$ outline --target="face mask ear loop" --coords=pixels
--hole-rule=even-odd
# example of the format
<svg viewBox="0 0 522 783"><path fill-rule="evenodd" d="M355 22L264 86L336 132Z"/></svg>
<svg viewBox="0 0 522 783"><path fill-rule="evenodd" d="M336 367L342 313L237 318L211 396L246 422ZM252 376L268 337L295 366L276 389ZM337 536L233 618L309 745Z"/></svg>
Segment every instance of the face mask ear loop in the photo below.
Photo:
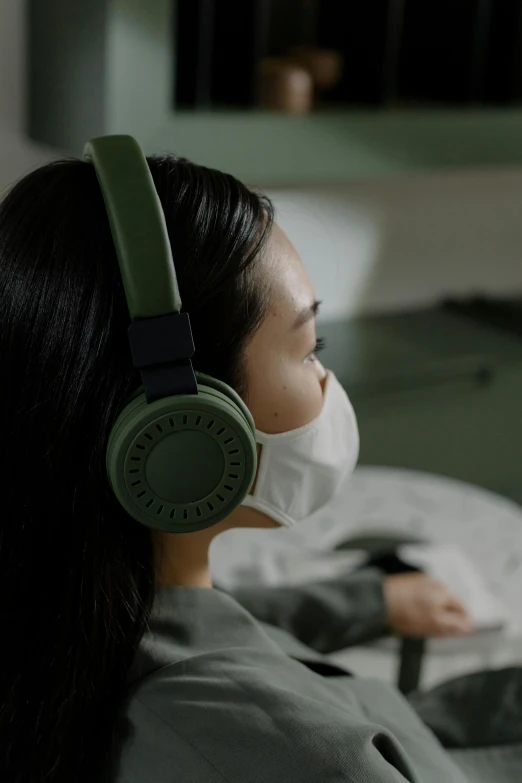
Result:
<svg viewBox="0 0 522 783"><path fill-rule="evenodd" d="M247 497L255 498L264 486L268 470L269 454L270 447L265 444L257 442L257 470L255 479L252 487Z"/></svg>
<svg viewBox="0 0 522 783"><path fill-rule="evenodd" d="M260 467L261 455L263 451L264 446L256 441L257 466L256 475L249 492L247 496L248 497L254 496L256 488L258 484L258 479Z"/></svg>

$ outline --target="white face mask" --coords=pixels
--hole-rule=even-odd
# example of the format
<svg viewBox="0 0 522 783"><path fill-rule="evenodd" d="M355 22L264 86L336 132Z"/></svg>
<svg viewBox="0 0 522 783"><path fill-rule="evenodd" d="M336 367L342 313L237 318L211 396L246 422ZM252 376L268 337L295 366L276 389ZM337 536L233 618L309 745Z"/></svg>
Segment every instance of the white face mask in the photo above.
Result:
<svg viewBox="0 0 522 783"><path fill-rule="evenodd" d="M243 505L256 509L287 527L291 527L326 505L356 466L359 450L359 437L356 417L348 397L334 374L329 371L325 384L323 407L318 417L311 422L297 429L282 433L270 434L256 431L256 440L262 447L254 491L244 499Z"/></svg>

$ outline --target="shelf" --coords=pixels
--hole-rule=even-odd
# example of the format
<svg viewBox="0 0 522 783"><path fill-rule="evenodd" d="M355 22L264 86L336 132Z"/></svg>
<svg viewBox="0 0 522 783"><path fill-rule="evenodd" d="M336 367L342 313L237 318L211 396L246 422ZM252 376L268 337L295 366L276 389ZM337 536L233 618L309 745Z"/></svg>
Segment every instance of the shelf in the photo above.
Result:
<svg viewBox="0 0 522 783"><path fill-rule="evenodd" d="M211 113L175 112L170 108L174 70L172 46L172 0L156 0L147 4L139 0L92 0L87 5L81 0L47 0L45 7L37 0L29 0L29 135L35 141L80 155L86 139L108 133L129 133L136 136L148 153L170 150L208 165L220 168L258 186L287 186L370 177L470 168L522 166L522 108L511 109L358 111L319 112L301 117L258 112L221 112Z"/></svg>
<svg viewBox="0 0 522 783"><path fill-rule="evenodd" d="M308 184L318 181L338 181L350 178L378 177L405 173L487 167L522 166L522 109L511 110L425 111L326 112L299 117L261 113L224 112L199 114L186 112L174 114L144 142L150 151L169 149L205 164L229 171L246 180L264 185Z"/></svg>

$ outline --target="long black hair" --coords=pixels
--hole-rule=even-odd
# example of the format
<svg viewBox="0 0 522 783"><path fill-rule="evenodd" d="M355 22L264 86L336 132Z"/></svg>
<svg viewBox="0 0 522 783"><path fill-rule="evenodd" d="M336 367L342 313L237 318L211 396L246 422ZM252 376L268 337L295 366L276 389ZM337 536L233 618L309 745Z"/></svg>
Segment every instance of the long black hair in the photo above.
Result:
<svg viewBox="0 0 522 783"><path fill-rule="evenodd" d="M100 779L96 765L110 750L130 666L149 617L155 584L152 533L128 517L110 493L105 467L105 451L110 429L125 399L140 382L132 366L126 333L130 322L106 214L93 166L71 159L46 166L23 178L0 204L0 355L1 371L0 442L2 450L0 532L0 615L3 659L0 668L0 780L4 783L55 783ZM196 345L195 366L246 393L241 363L242 349L263 318L266 304L258 261L272 223L271 204L228 175L168 156L148 160L165 214L184 307L190 313Z"/></svg>

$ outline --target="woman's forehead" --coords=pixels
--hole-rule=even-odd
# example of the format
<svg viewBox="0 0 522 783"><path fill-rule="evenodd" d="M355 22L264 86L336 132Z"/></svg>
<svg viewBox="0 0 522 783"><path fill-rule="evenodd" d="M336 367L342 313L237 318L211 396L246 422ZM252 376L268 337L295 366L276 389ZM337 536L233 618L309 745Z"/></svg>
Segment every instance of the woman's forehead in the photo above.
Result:
<svg viewBox="0 0 522 783"><path fill-rule="evenodd" d="M306 311L313 309L315 301L314 291L305 269L297 252L281 228L276 224L273 228L266 250L267 269L270 285L270 295L269 314L287 323L290 329Z"/></svg>

